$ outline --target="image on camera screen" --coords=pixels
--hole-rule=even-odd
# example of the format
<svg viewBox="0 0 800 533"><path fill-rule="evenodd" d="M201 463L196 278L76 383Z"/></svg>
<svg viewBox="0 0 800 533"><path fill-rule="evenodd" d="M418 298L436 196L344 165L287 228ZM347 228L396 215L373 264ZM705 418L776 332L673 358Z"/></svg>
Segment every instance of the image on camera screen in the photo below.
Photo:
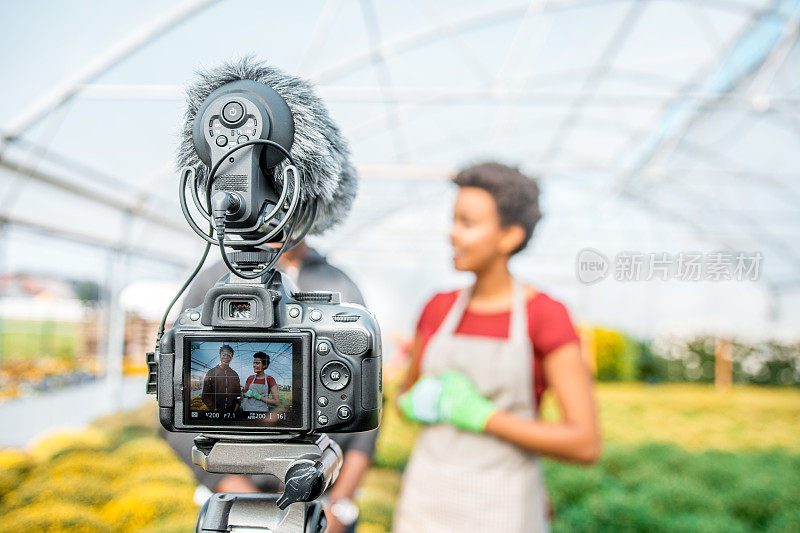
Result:
<svg viewBox="0 0 800 533"><path fill-rule="evenodd" d="M186 394L185 423L189 425L249 426L258 427L299 427L300 409L300 383L302 371L299 342L292 340L276 342L251 341L243 342L191 339L186 339L186 350L189 360L189 373Z"/></svg>

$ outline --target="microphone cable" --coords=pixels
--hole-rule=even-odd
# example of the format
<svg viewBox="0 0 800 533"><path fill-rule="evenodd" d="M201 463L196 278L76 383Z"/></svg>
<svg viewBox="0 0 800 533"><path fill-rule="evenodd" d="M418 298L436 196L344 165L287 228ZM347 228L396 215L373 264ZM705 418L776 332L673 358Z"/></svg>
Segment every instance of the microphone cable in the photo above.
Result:
<svg viewBox="0 0 800 533"><path fill-rule="evenodd" d="M211 244L207 243L200 259L195 268L171 301L168 306L162 317L158 331L156 341L157 347L164 333L166 321L169 314L172 308L183 293L188 287L200 271L210 251ZM209 222L209 235L212 235L212 227Z"/></svg>

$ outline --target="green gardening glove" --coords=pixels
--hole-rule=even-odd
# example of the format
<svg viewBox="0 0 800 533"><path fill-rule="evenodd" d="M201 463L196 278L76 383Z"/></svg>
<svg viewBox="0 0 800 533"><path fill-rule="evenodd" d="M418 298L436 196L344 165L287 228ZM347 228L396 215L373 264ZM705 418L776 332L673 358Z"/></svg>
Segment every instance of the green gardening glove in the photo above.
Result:
<svg viewBox="0 0 800 533"><path fill-rule="evenodd" d="M440 379L425 375L419 379L412 389L399 397L398 402L398 406L405 417L409 420L431 424L437 423L440 419L439 412L439 402L442 388Z"/></svg>
<svg viewBox="0 0 800 533"><path fill-rule="evenodd" d="M495 405L479 393L470 379L462 373L455 371L449 371L441 374L441 397L439 403L439 414L441 420L463 430L479 433L483 431L489 418L495 410Z"/></svg>
<svg viewBox="0 0 800 533"><path fill-rule="evenodd" d="M251 390L247 390L244 394L243 396L247 398L251 398L253 395L253 391Z"/></svg>
<svg viewBox="0 0 800 533"><path fill-rule="evenodd" d="M262 396L261 395L257 390L252 390L252 397L257 400L260 400Z"/></svg>

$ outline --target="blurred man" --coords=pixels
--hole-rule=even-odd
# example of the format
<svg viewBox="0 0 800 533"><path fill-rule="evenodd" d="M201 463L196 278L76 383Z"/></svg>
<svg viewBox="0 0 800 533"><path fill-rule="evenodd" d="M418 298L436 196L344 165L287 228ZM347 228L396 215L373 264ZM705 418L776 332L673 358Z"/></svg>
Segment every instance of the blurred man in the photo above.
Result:
<svg viewBox="0 0 800 533"><path fill-rule="evenodd" d="M377 430L359 433L333 433L328 435L340 445L343 455L343 464L336 482L323 497L328 525L328 533L354 533L359 512L352 499L363 476L369 468L374 453ZM291 278L302 291L328 290L341 292L342 301L364 305L363 298L358 288L346 274L330 264L317 252L302 242L294 248L283 254L279 262L279 268ZM168 433L166 437L171 446L192 468L199 482L215 492L278 492L280 481L276 477L267 475L234 475L212 474L192 464L191 459L192 440L197 435L188 433ZM191 285L183 302L184 310L202 305L207 291L228 271L224 264L220 261L201 273Z"/></svg>
<svg viewBox="0 0 800 533"><path fill-rule="evenodd" d="M209 410L214 411L230 412L239 409L239 397L241 393L240 377L230 366L234 353L233 348L224 343L220 348L220 364L211 369L207 372L203 382L202 400Z"/></svg>

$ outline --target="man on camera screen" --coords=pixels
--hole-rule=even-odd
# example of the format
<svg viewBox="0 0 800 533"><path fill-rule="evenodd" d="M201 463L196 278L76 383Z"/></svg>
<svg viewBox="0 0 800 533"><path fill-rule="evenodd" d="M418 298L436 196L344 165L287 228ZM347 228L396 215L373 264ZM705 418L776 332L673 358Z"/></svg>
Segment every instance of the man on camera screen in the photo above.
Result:
<svg viewBox="0 0 800 533"><path fill-rule="evenodd" d="M240 405L239 397L241 393L240 376L229 366L235 354L233 348L224 343L219 350L220 364L208 371L203 382L202 400L208 410L226 412L236 411Z"/></svg>

